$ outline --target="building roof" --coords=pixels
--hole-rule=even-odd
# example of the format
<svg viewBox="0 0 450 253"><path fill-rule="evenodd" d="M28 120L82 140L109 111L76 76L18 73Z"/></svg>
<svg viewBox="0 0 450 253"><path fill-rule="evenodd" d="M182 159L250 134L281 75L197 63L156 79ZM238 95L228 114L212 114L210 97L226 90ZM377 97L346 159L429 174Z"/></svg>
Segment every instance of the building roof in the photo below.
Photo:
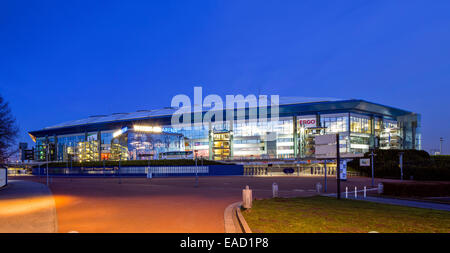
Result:
<svg viewBox="0 0 450 253"><path fill-rule="evenodd" d="M295 97L281 97L279 102L280 106L280 117L294 114L299 115L303 115L319 113L335 113L352 111L362 113L373 114L393 118L411 113L411 112L362 100L353 99L347 100L341 100L333 98L317 98ZM33 131L28 133L33 136L40 136L49 134L55 132L62 134L70 132L83 132L87 129L102 128L105 124L110 126L109 129L117 129L119 124L140 120L163 118L170 118L173 113L176 112L177 108L165 107L166 108L151 110L141 110L129 113L114 113L110 115L96 115L81 119L65 122L45 128L41 130Z"/></svg>
<svg viewBox="0 0 450 253"><path fill-rule="evenodd" d="M110 115L96 115L90 116L86 118L64 122L53 126L46 127L43 129L49 129L80 125L89 124L109 122L124 120L129 120L142 119L154 117L169 116L173 114L178 108L166 107L161 109L147 110L140 110L135 112L125 113L114 113ZM311 103L331 101L339 101L335 98L321 98L299 97L281 97L279 101L280 105L294 104Z"/></svg>

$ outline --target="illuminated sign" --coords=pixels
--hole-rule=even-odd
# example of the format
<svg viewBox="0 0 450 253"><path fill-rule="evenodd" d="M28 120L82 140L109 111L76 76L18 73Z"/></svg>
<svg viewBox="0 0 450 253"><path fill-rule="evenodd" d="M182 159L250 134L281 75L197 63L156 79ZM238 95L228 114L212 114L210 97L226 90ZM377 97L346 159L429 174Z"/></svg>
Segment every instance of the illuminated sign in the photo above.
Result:
<svg viewBox="0 0 450 253"><path fill-rule="evenodd" d="M370 159L360 159L360 166L370 166Z"/></svg>
<svg viewBox="0 0 450 253"><path fill-rule="evenodd" d="M298 125L304 127L308 128L311 127L316 127L316 118L302 118L298 119Z"/></svg>
<svg viewBox="0 0 450 253"><path fill-rule="evenodd" d="M113 138L115 138L126 132L128 129L129 128L125 127L113 133Z"/></svg>
<svg viewBox="0 0 450 253"><path fill-rule="evenodd" d="M178 131L173 128L169 127L164 127L162 130L163 132L168 133L178 133Z"/></svg>
<svg viewBox="0 0 450 253"><path fill-rule="evenodd" d="M134 131L143 132L162 133L162 128L158 126L148 126L138 125L134 125L133 127Z"/></svg>

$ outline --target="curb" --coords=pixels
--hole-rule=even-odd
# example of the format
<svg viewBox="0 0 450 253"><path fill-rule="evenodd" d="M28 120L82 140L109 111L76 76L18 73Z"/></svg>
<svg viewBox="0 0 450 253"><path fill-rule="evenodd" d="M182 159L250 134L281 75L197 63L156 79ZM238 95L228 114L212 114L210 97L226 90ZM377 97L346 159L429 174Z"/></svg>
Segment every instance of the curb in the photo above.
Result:
<svg viewBox="0 0 450 253"><path fill-rule="evenodd" d="M231 204L225 209L224 213L224 217L225 233L252 233L247 223L242 215L241 210L240 211L242 202L236 202L232 204Z"/></svg>
<svg viewBox="0 0 450 253"><path fill-rule="evenodd" d="M236 202L227 206L224 212L224 217L225 233L238 233L242 231L235 231L237 230L233 218L234 211L236 208L237 207L241 205L241 202Z"/></svg>
<svg viewBox="0 0 450 253"><path fill-rule="evenodd" d="M240 205L236 208L236 212L237 218L243 233L252 233L252 232L246 221L243 216L241 212L241 205Z"/></svg>

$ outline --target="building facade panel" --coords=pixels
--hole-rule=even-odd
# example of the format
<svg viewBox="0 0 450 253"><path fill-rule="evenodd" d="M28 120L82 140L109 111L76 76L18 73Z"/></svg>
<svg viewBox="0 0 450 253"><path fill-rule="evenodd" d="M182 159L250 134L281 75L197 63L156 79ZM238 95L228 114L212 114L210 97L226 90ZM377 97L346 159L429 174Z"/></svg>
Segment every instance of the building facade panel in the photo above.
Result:
<svg viewBox="0 0 450 253"><path fill-rule="evenodd" d="M87 120L74 121L30 133L36 143L35 153L38 160L75 161L162 159L170 152L180 152L180 154L194 154L200 157L217 160L307 158L314 157L315 150L314 137L318 135L340 133L340 149L341 153L362 154L373 148L390 149L421 149L420 115L390 107L358 100L348 101L326 102L280 105L278 118L268 118L237 120L227 120L219 122L211 122L180 127L171 127L170 122L170 115L159 115L155 113L139 112L138 118L121 113L108 116L97 116ZM164 113L171 112L167 108ZM154 116L143 117L150 114Z"/></svg>

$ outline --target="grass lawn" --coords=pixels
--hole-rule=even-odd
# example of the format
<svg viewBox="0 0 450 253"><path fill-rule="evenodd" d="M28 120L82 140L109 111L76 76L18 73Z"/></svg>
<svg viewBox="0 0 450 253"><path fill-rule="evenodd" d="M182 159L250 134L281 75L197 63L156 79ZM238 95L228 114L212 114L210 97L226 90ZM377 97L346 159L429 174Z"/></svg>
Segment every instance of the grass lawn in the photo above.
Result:
<svg viewBox="0 0 450 253"><path fill-rule="evenodd" d="M281 198L258 200L253 201L253 208L243 211L243 216L254 233L366 233L370 231L374 231L388 233L420 233L439 232L450 233L450 212L425 209L399 206L344 199L338 201L336 198L315 196L306 198Z"/></svg>

